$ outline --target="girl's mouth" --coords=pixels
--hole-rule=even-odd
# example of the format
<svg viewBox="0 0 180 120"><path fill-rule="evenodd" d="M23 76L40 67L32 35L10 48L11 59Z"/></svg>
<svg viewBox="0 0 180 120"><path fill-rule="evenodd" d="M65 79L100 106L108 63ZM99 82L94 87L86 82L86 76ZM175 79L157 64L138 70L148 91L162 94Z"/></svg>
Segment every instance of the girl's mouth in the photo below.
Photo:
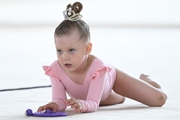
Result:
<svg viewBox="0 0 180 120"><path fill-rule="evenodd" d="M73 65L71 64L65 64L66 67L69 68Z"/></svg>

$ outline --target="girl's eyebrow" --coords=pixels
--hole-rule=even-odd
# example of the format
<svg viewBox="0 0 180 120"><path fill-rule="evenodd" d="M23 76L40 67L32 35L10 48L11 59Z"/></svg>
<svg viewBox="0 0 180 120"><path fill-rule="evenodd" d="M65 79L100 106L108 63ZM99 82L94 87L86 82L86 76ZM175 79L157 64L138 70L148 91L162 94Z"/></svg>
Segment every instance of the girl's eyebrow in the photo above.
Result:
<svg viewBox="0 0 180 120"><path fill-rule="evenodd" d="M61 49L57 49L57 51L63 51Z"/></svg>
<svg viewBox="0 0 180 120"><path fill-rule="evenodd" d="M73 47L70 47L66 48L67 50L74 49L76 48ZM56 48L57 51L61 50L62 52L62 49L58 48Z"/></svg>

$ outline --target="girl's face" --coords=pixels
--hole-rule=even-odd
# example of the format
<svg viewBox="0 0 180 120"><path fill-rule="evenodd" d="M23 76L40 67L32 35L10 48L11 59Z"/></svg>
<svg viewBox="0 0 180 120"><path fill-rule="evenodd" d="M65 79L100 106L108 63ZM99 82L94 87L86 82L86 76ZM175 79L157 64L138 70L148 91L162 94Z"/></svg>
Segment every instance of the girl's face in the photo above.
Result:
<svg viewBox="0 0 180 120"><path fill-rule="evenodd" d="M66 71L73 72L73 71L77 71L83 69L83 67L86 67L85 63L89 53L91 52L91 43L86 43L82 40L79 40L80 37L78 32L76 31L69 35L65 35L60 37L56 37L55 35L55 45L57 53L58 61L61 67Z"/></svg>

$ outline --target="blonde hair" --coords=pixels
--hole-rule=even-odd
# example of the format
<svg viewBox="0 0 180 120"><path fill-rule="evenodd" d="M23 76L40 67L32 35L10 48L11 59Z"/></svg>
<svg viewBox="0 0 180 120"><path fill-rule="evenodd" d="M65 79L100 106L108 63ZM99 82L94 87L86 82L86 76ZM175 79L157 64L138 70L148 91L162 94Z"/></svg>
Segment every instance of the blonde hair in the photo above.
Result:
<svg viewBox="0 0 180 120"><path fill-rule="evenodd" d="M74 5L68 4L66 9L67 11L70 7L74 13L75 15L73 15L73 13L68 14L65 16L70 18L63 20L56 28L54 34L54 36L60 37L64 35L69 35L73 33L74 31L78 31L78 32L80 36L80 40L84 40L84 42L89 42L90 40L90 29L88 25L89 24L87 24L81 19L73 20L75 19L71 20L70 17L71 17L77 15L80 15L80 13L83 7L81 3L80 2L76 2L73 4Z"/></svg>

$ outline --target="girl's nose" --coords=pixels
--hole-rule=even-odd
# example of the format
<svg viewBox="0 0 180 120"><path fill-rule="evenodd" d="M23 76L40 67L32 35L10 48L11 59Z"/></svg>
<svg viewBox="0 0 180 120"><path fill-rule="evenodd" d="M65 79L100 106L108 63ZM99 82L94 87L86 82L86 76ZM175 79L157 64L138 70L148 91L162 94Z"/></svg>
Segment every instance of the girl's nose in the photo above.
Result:
<svg viewBox="0 0 180 120"><path fill-rule="evenodd" d="M65 60L65 61L69 60L69 58L67 54L65 53L61 56L63 56L63 60Z"/></svg>

